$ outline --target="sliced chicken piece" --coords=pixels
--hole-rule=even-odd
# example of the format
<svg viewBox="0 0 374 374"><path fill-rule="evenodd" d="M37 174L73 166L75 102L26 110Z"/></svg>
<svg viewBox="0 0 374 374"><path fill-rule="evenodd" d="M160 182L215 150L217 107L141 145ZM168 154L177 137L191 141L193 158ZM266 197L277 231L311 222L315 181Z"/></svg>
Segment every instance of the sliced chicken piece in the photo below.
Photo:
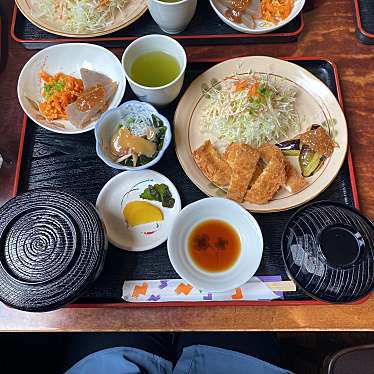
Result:
<svg viewBox="0 0 374 374"><path fill-rule="evenodd" d="M213 183L219 186L226 186L229 184L232 171L229 165L223 158L219 153L213 146L209 140L197 149L193 151L193 156L196 163L205 176Z"/></svg>
<svg viewBox="0 0 374 374"><path fill-rule="evenodd" d="M255 22L252 16L246 13L244 13L241 18L243 24L246 26L251 29L254 29L256 26Z"/></svg>
<svg viewBox="0 0 374 374"><path fill-rule="evenodd" d="M246 10L246 14L250 15L256 18L260 18L262 14L261 7L261 0L252 0L249 6Z"/></svg>
<svg viewBox="0 0 374 374"><path fill-rule="evenodd" d="M237 1L233 0L215 0L215 5L219 11L221 13L231 20L235 19L235 21L233 22L242 23L249 28L255 28L256 26L253 17L257 18L261 18L261 4L260 0L252 0L248 7L245 11L237 12Z"/></svg>
<svg viewBox="0 0 374 374"><path fill-rule="evenodd" d="M118 87L118 83L110 81L110 83L102 87L105 93L98 99L94 105L91 105L89 109L84 111L79 107L77 103L79 99L75 102L70 104L66 107L66 111L69 121L75 126L79 128L83 128L93 121L97 119L107 108L112 99L116 92ZM89 88L82 92L81 96L85 94ZM100 85L96 86L100 88Z"/></svg>
<svg viewBox="0 0 374 374"><path fill-rule="evenodd" d="M260 157L260 153L246 144L230 144L225 151L224 157L231 168L232 173L228 190L227 197L238 202L242 202L246 193L247 189L256 169L256 166Z"/></svg>
<svg viewBox="0 0 374 374"><path fill-rule="evenodd" d="M80 69L81 79L82 79L84 88L86 89L90 87L100 85L104 87L112 83L113 81L107 76L101 73L87 69L83 68Z"/></svg>
<svg viewBox="0 0 374 374"><path fill-rule="evenodd" d="M251 188L245 195L245 201L252 203L259 204L264 204L268 203L279 189L284 183L286 176L284 164L282 161L275 157L270 160L262 173Z"/></svg>

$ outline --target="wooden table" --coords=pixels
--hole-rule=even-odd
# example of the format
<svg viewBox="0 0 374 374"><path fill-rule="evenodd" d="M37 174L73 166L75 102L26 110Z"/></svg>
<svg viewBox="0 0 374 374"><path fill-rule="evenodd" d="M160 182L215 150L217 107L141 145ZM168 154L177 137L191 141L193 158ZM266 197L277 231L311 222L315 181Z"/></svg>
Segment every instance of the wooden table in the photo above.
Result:
<svg viewBox="0 0 374 374"><path fill-rule="evenodd" d="M115 309L67 308L53 312L40 314L24 313L0 306L0 330L9 331L161 331L212 330L359 330L374 330L374 293L367 302L359 305L332 306L328 305L319 306L203 307L178 307ZM293 56L322 56L337 62L340 75L349 129L350 141L356 172L361 210L374 219L374 174L373 170L374 152L374 46L367 46L357 41L355 34L352 0L314 0L314 9L305 14L305 31L297 43L278 45L227 46L209 47L188 47L188 57L232 57L250 55L266 55L278 57ZM0 152L6 160L5 165L0 171L0 204L11 198L18 148L18 142L23 114L17 99L16 84L20 71L24 64L35 52L26 50L21 46L9 39L8 44L8 60L4 70L0 75ZM13 2L5 1L1 3L4 23L8 31ZM116 55L121 56L122 50L115 50Z"/></svg>

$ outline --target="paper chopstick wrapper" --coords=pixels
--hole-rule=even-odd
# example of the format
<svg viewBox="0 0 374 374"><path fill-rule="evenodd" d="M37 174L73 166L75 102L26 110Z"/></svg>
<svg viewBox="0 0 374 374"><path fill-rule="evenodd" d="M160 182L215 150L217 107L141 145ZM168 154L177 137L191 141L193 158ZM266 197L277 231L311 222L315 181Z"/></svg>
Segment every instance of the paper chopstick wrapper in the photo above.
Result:
<svg viewBox="0 0 374 374"><path fill-rule="evenodd" d="M222 301L262 301L280 299L284 298L283 292L292 292L296 291L296 285L291 281L282 281L281 276L264 276L260 277L253 277L246 283L240 287L226 292L208 292L199 290L181 279L150 280L128 281L124 281L122 297L127 302L181 302Z"/></svg>

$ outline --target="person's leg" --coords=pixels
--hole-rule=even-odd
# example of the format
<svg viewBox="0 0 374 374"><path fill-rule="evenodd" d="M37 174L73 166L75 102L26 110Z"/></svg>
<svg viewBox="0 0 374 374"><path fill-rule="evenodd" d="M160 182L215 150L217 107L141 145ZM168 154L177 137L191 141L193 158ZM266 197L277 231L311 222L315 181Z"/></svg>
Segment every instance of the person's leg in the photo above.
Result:
<svg viewBox="0 0 374 374"><path fill-rule="evenodd" d="M176 336L175 342L175 346L177 358L179 358L182 353L184 348L193 345L205 345L232 350L252 356L275 365L280 365L280 346L275 333L253 333L231 332L221 332L217 333L209 332L204 332L198 333L181 333Z"/></svg>
<svg viewBox="0 0 374 374"><path fill-rule="evenodd" d="M140 349L161 357L172 362L174 357L172 349L172 343L173 335L166 333L69 333L67 338L65 359L64 370L66 370L82 359L90 354L104 349L116 347L130 347Z"/></svg>

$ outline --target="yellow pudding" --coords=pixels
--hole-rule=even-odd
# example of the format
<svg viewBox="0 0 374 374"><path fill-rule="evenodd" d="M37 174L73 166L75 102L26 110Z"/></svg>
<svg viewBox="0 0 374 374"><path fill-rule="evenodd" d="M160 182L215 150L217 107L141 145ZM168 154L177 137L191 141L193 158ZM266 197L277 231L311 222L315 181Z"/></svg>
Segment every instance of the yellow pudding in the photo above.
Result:
<svg viewBox="0 0 374 374"><path fill-rule="evenodd" d="M123 210L123 214L128 225L132 227L148 223L163 221L164 217L162 211L158 207L151 204L147 202L141 201L132 201L127 204Z"/></svg>

